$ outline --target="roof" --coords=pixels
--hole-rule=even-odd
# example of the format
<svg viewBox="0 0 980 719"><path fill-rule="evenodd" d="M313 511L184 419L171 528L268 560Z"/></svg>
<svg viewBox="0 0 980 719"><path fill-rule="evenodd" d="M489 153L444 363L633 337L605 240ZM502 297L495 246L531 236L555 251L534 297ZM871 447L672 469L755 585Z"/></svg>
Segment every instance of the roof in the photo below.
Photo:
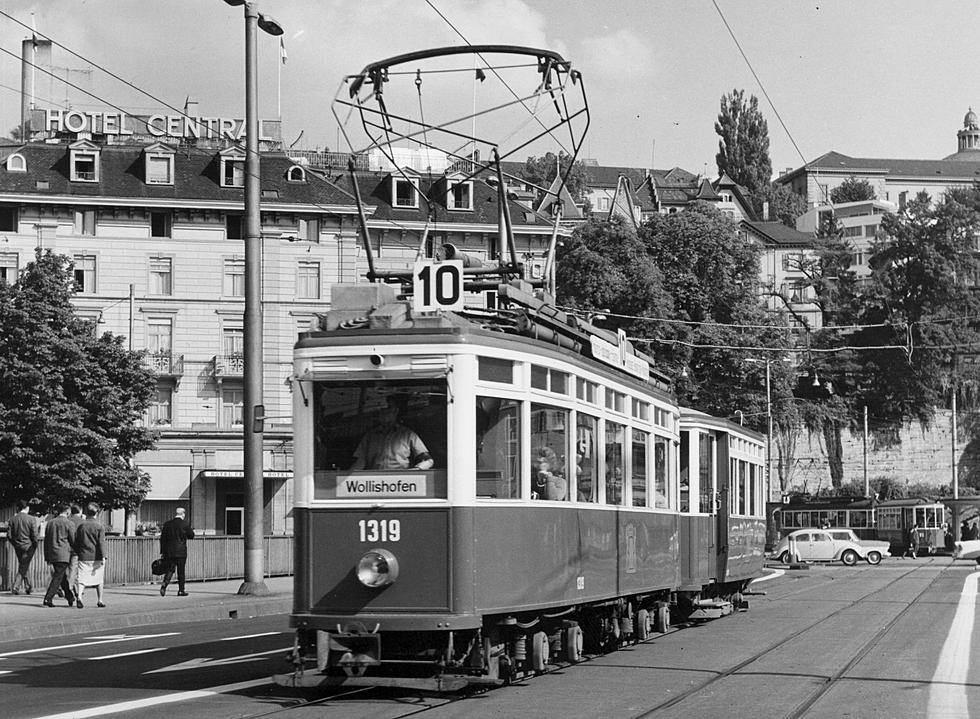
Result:
<svg viewBox="0 0 980 719"><path fill-rule="evenodd" d="M740 223L770 245L796 245L809 244L813 242L813 234L804 232L789 227L778 221L767 221L763 222L744 220Z"/></svg>
<svg viewBox="0 0 980 719"><path fill-rule="evenodd" d="M173 185L146 184L144 172L144 154L148 147L140 145L92 145L100 154L99 182L79 182L70 180L70 150L67 144L32 143L0 147L0 156L8 156L14 152L24 155L28 172L8 172L5 165L0 167L0 194L29 194L34 197L93 197L106 201L135 198L160 200L244 203L244 187L223 187L220 183L221 164L218 150L181 147L175 151ZM281 153L263 153L261 157L261 188L265 193L276 192L278 197L263 194L262 203L266 206L298 204L328 206L333 210L343 207L353 208L353 196L343 188L335 186L313 172L305 171L305 181L286 181L286 172L297 163Z"/></svg>
<svg viewBox="0 0 980 719"><path fill-rule="evenodd" d="M784 183L807 171L822 171L843 174L873 174L906 176L924 178L957 178L968 182L980 177L980 156L975 160L961 159L926 160L904 159L856 158L832 151L778 178L777 181Z"/></svg>

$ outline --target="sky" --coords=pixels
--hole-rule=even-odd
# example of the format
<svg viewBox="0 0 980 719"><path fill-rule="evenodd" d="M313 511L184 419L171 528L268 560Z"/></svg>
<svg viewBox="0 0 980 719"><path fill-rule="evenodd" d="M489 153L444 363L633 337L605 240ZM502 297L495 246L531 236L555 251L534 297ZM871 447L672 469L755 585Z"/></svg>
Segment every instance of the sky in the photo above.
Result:
<svg viewBox="0 0 980 719"><path fill-rule="evenodd" d="M592 120L581 154L603 165L684 169L714 176L718 138L713 127L723 95L737 88L757 97L769 129L771 160L776 174L833 150L856 157L938 159L956 152L956 135L970 106L980 111L980 73L976 72L975 28L980 26L980 3L964 0L814 1L708 0L260 0L259 8L283 25L287 62L281 65L277 39L259 35L259 116L274 119L281 106L284 141L299 148L338 148L338 132L329 106L343 79L371 62L413 50L469 43L521 45L555 50L583 74ZM187 97L197 101L202 117L244 116L244 12L219 0L0 0L1 12L37 29L86 60L54 47L52 64L99 99L52 82L43 101L84 110L123 108L131 114L172 113L164 105L182 108ZM29 30L0 14L0 135L17 125L20 105L20 45ZM109 77L107 69L153 96L148 97Z"/></svg>

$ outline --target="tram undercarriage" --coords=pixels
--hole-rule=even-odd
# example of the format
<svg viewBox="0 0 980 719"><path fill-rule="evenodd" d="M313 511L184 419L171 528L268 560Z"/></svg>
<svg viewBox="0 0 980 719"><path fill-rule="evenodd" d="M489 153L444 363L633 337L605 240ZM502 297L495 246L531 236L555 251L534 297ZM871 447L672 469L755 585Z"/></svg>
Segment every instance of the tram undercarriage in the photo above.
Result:
<svg viewBox="0 0 980 719"><path fill-rule="evenodd" d="M281 686L309 688L334 685L404 687L440 692L458 691L468 687L497 686L544 673L551 666L580 662L585 656L611 652L625 645L646 641L655 633L667 633L673 619L677 624L718 618L748 607L741 593L748 581L712 586L703 592L661 592L591 604L552 609L547 612L485 616L482 628L445 631L384 631L382 625L368 628L356 622L329 631L306 628L297 629L294 647L287 657L294 671L274 676L274 681Z"/></svg>

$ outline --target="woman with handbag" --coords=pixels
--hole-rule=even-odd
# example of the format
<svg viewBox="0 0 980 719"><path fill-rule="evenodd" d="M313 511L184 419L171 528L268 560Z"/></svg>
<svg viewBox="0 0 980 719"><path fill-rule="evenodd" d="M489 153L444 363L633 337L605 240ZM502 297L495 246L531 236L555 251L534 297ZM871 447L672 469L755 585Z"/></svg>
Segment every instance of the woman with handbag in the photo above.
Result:
<svg viewBox="0 0 980 719"><path fill-rule="evenodd" d="M94 518L99 510L98 504L90 503L85 508L85 519L77 526L73 546L73 550L78 559L78 569L75 579L76 606L80 609L84 607L83 594L86 587L95 586L98 608L104 608L104 574L106 553L105 527Z"/></svg>

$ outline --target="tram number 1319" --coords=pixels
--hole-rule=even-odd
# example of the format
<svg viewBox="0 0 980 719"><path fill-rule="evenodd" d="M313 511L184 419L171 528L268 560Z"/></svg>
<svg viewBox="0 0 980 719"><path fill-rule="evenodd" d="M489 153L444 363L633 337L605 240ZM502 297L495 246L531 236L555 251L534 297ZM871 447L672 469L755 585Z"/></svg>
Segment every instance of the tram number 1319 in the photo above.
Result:
<svg viewBox="0 0 980 719"><path fill-rule="evenodd" d="M400 541L400 520L396 519L384 519L380 520L373 519L369 520L360 520L359 523L360 542L395 542Z"/></svg>
<svg viewBox="0 0 980 719"><path fill-rule="evenodd" d="M416 263L413 271L414 279L413 310L418 311L449 310L462 309L464 305L463 286L463 263L459 260L446 260L438 263L427 261Z"/></svg>

